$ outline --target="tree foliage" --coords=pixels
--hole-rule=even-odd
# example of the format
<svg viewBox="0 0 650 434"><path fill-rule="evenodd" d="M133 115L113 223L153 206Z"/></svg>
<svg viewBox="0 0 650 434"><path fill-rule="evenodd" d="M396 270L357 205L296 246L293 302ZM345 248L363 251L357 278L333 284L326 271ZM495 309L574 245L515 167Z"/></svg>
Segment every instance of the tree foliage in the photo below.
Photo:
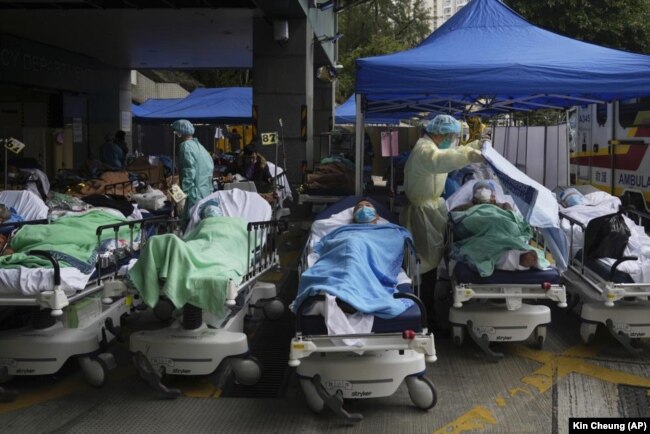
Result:
<svg viewBox="0 0 650 434"><path fill-rule="evenodd" d="M504 0L507 4L535 25L572 38L613 48L642 53L650 54L650 5L648 0L540 0L536 1L524 0Z"/></svg>
<svg viewBox="0 0 650 434"><path fill-rule="evenodd" d="M541 0L537 1L521 0L505 0L505 3L533 24L562 35L603 46L635 52L650 53L650 2L646 0ZM539 110L531 113L514 113L514 119L517 124L540 125L548 125L563 122L564 111Z"/></svg>
<svg viewBox="0 0 650 434"><path fill-rule="evenodd" d="M337 81L337 102L343 102L354 92L355 70L355 60L360 57L366 57L390 53L414 47L430 33L430 26L432 19L432 12L424 7L424 2L417 0L370 0L347 8L339 13L339 30L344 36L339 42L339 63L344 66Z"/></svg>

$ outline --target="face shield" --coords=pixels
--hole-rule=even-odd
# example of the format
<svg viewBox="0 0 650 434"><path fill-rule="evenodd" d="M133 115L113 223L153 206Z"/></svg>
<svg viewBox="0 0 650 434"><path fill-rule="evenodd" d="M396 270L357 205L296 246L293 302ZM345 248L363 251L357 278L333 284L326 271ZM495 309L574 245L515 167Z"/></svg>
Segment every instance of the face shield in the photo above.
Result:
<svg viewBox="0 0 650 434"><path fill-rule="evenodd" d="M461 142L463 144L464 144L468 143L470 138L470 131L469 126L465 123L463 123Z"/></svg>
<svg viewBox="0 0 650 434"><path fill-rule="evenodd" d="M451 133L453 134L448 134L444 136L443 140L437 145L441 149L449 149L457 146L459 142L459 134L455 134Z"/></svg>

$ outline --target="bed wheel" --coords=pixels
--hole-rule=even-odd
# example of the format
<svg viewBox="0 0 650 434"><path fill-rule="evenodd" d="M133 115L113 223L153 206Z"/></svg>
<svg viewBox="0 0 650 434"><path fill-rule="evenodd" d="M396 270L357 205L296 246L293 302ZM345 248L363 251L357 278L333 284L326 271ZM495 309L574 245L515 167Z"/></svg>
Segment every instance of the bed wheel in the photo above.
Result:
<svg viewBox="0 0 650 434"><path fill-rule="evenodd" d="M104 360L98 357L79 357L79 363L82 369L84 377L87 383L94 387L102 387L105 383L108 376L108 368Z"/></svg>
<svg viewBox="0 0 650 434"><path fill-rule="evenodd" d="M172 318L175 308L174 304L169 299L165 298L160 298L156 304L153 309L154 316L160 321L165 322L169 321Z"/></svg>
<svg viewBox="0 0 650 434"><path fill-rule="evenodd" d="M589 323L582 321L580 328L580 333L582 341L586 344L590 344L594 341L597 328L597 324L593 323Z"/></svg>
<svg viewBox="0 0 650 434"><path fill-rule="evenodd" d="M466 333L465 326L453 325L452 327L452 331L453 343L458 347L462 346L464 342Z"/></svg>
<svg viewBox="0 0 650 434"><path fill-rule="evenodd" d="M534 348L541 350L542 349L545 342L546 337L547 333L547 327L545 326L537 326L535 329L533 334L534 338L534 345L533 343Z"/></svg>
<svg viewBox="0 0 650 434"><path fill-rule="evenodd" d="M232 368L234 372L236 382L245 386L251 386L256 384L261 379L261 364L256 358L252 357L246 358L236 358L232 360Z"/></svg>
<svg viewBox="0 0 650 434"><path fill-rule="evenodd" d="M301 386L307 405L311 411L317 414L321 413L323 411L325 404L324 400L320 397L311 379L307 378L301 378L300 381Z"/></svg>
<svg viewBox="0 0 650 434"><path fill-rule="evenodd" d="M265 319L274 320L280 319L283 316L285 311L285 307L283 302L277 298L274 298L264 303L262 308Z"/></svg>
<svg viewBox="0 0 650 434"><path fill-rule="evenodd" d="M5 367L1 368L0 369L0 384L4 384L10 381L14 378L14 375L12 375L8 373L8 369Z"/></svg>
<svg viewBox="0 0 650 434"><path fill-rule="evenodd" d="M410 376L406 378L406 383L410 398L415 406L423 410L428 410L434 407L437 402L437 394L433 383L425 376L417 377L419 376Z"/></svg>

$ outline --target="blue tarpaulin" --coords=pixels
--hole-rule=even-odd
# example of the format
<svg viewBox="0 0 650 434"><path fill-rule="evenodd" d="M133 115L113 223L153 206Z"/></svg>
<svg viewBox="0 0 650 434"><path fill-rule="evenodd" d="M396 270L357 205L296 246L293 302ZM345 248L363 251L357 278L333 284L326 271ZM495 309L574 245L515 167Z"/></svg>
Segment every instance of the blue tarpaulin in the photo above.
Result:
<svg viewBox="0 0 650 434"><path fill-rule="evenodd" d="M650 95L650 56L611 49L565 37L536 27L498 0L473 0L415 48L382 56L357 59L356 91L367 98L367 113L390 108L406 110L415 108L420 111L449 108L463 109L466 103L472 103L495 112L517 109L561 108L582 104Z"/></svg>
<svg viewBox="0 0 650 434"><path fill-rule="evenodd" d="M349 99L335 109L335 124L356 124L356 108L355 93ZM414 113L370 113L365 119L365 124L374 124L399 125L401 119L407 119L418 114Z"/></svg>
<svg viewBox="0 0 650 434"><path fill-rule="evenodd" d="M233 123L250 123L252 119L252 88L235 87L231 88L200 88L195 90L184 99L176 100L172 103L162 105L162 100L148 100L139 107L140 115L133 115L142 121L153 122L169 122L179 119L185 119L195 122L232 124ZM163 106L150 108L146 106L149 101L155 101ZM147 112L142 113L143 109Z"/></svg>

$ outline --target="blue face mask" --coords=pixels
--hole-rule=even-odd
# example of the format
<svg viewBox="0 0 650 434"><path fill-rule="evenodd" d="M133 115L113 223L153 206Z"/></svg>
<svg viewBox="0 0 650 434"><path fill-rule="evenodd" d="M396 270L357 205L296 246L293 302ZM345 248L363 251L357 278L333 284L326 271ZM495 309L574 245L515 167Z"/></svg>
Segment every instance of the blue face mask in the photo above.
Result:
<svg viewBox="0 0 650 434"><path fill-rule="evenodd" d="M447 149L456 146L458 143L458 138L453 138L447 137L449 138L446 138L438 144L438 148L441 149Z"/></svg>
<svg viewBox="0 0 650 434"><path fill-rule="evenodd" d="M359 223L368 223L372 221L376 218L376 210L369 207L363 206L354 212L354 219Z"/></svg>

